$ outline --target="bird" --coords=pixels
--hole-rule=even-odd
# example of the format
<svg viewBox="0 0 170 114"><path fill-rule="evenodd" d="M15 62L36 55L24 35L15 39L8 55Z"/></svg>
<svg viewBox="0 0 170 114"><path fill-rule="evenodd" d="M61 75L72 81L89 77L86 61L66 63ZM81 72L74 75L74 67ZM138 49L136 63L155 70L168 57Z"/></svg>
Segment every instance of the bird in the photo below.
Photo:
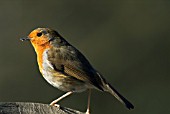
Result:
<svg viewBox="0 0 170 114"><path fill-rule="evenodd" d="M50 105L55 106L59 106L57 103L64 98L74 93L86 91L88 91L88 100L86 114L90 114L90 101L91 91L92 89L96 89L103 92L107 92L114 96L115 98L123 104L129 109L134 109L134 107L132 103L131 103L124 97L112 86L105 79L90 63L84 55L77 49L62 37L56 30L49 28L37 28L30 32L28 36L19 39L22 41L30 41L35 51L37 56L37 60L40 72L47 82L49 83L56 88L60 90L65 92L65 94L50 103Z"/></svg>

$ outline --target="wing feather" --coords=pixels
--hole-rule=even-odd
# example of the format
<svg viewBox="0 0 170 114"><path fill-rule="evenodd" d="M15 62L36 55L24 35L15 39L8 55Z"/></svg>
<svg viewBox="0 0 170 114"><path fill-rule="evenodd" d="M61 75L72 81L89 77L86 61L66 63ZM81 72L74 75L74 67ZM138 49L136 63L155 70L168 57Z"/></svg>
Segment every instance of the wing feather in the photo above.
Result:
<svg viewBox="0 0 170 114"><path fill-rule="evenodd" d="M75 48L71 46L65 46L63 47L57 48L53 48L53 50L49 51L48 56L49 54L49 60L54 67L56 71L59 71L63 73L64 74L68 74L66 75L71 76L77 79L95 86L96 87L101 90L103 90L102 85L101 79L100 78L97 74L96 72L85 57ZM54 53L49 53L52 52Z"/></svg>

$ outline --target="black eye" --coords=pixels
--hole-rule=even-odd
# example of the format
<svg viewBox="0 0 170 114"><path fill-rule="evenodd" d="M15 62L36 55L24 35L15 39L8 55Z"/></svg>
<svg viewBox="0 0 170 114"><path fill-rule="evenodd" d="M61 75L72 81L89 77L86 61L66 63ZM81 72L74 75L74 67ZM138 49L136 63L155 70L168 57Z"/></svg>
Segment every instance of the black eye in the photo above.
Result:
<svg viewBox="0 0 170 114"><path fill-rule="evenodd" d="M38 38L39 37L42 36L42 35L41 31L40 33L37 33Z"/></svg>

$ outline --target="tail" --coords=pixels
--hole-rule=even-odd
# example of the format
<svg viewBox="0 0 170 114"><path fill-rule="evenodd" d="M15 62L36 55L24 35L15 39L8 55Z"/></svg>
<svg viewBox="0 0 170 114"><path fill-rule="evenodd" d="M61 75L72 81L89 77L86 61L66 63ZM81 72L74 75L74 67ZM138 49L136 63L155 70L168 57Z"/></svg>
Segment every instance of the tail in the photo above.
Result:
<svg viewBox="0 0 170 114"><path fill-rule="evenodd" d="M123 104L130 110L130 109L134 109L133 103L132 105L127 99L126 99L116 90L109 84L107 82L105 85L105 91L109 92L111 94L115 97Z"/></svg>

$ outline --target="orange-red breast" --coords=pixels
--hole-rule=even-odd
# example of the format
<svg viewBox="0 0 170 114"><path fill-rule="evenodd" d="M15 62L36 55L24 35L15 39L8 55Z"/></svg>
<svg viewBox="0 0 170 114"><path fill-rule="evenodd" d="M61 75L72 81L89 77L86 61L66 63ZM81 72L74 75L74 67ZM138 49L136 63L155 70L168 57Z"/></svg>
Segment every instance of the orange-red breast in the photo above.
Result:
<svg viewBox="0 0 170 114"><path fill-rule="evenodd" d="M85 113L89 113L90 99L90 97L91 89L95 89L108 92L115 97L129 109L133 109L135 107L134 106L113 88L103 77L100 73L93 68L89 62L82 53L65 40L59 33L52 29L46 28L38 28L34 30L25 38L21 38L22 41L27 40L31 41L37 55L37 59L39 67L39 69L43 76L47 81L48 82L55 87L63 91L67 92L67 93L52 102L51 105L55 105L58 101L67 96L75 92L81 92L87 90L89 90L88 104L87 112Z"/></svg>

